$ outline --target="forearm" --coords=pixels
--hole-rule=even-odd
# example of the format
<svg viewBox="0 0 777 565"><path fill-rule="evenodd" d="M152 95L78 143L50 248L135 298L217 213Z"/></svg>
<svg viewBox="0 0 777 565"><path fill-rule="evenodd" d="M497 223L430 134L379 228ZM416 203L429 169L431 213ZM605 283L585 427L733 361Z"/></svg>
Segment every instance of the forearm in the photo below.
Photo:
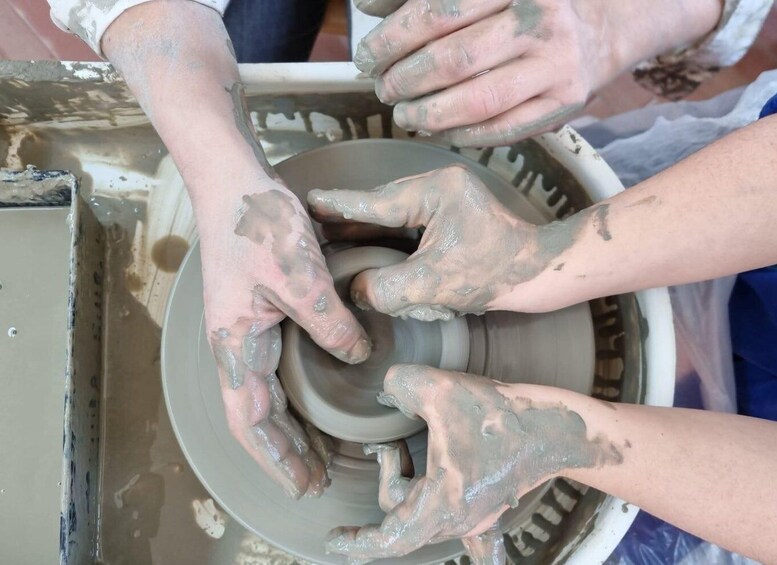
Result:
<svg viewBox="0 0 777 565"><path fill-rule="evenodd" d="M564 236L569 244L536 279L514 289L499 307L517 310L544 310L558 308L596 297L710 279L777 263L777 247L774 243L774 226L777 214L777 118L767 118L745 128L700 151L686 160L637 186L549 228L540 228L540 246L553 244L552 237ZM550 243L543 244L542 234L550 234ZM554 290L551 297L546 289Z"/></svg>
<svg viewBox="0 0 777 565"><path fill-rule="evenodd" d="M250 122L241 104L239 74L226 31L218 13L202 5L186 0L155 0L129 9L110 26L103 38L103 50L122 74L170 152L187 185L196 212L212 214L221 206L230 207L233 214L238 208L246 188L272 173L255 138L251 138ZM236 190L231 198L222 191ZM226 171L231 175L227 183L223 177Z"/></svg>
<svg viewBox="0 0 777 565"><path fill-rule="evenodd" d="M777 548L773 541L777 536L777 499L770 491L771 480L777 470L777 423L740 416L675 408L661 408L621 404L609 404L564 391L558 391L571 410L577 411L585 421L591 438L600 433L616 445L622 445L622 463L566 471L563 475L628 501L684 530L731 550L768 563L777 562ZM549 389L540 394L552 396L555 390Z"/></svg>

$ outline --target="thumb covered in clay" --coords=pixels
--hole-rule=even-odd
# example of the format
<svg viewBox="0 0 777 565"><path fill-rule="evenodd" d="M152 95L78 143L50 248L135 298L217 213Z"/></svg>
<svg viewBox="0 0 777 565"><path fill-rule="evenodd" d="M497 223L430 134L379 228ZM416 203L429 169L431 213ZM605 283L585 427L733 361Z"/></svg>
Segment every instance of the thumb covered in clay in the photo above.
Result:
<svg viewBox="0 0 777 565"><path fill-rule="evenodd" d="M384 381L384 391L378 395L378 400L381 404L398 409L406 416L413 419L423 418L430 425L429 419L431 415L427 410L432 403L428 401L430 397L440 393L439 386L441 385L435 375L436 370L428 366L408 364L399 364L391 367L387 372Z"/></svg>

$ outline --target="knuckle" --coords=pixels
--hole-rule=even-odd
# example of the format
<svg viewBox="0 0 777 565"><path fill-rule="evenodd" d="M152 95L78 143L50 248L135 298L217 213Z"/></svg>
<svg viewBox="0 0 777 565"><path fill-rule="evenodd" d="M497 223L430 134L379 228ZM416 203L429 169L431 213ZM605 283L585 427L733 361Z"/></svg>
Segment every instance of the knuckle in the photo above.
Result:
<svg viewBox="0 0 777 565"><path fill-rule="evenodd" d="M487 84L468 90L464 106L464 112L481 120L495 116L503 111L504 101L501 91L494 85Z"/></svg>
<svg viewBox="0 0 777 565"><path fill-rule="evenodd" d="M407 86L410 81L407 77L407 72L403 67L389 69L382 77L381 82L381 89L380 94L382 99L393 100L402 97L406 91Z"/></svg>
<svg viewBox="0 0 777 565"><path fill-rule="evenodd" d="M435 61L437 61L437 71L442 78L450 81L459 79L468 73L467 69L471 67L473 60L468 47L464 45L459 41L451 40L450 41L442 42L435 48Z"/></svg>
<svg viewBox="0 0 777 565"><path fill-rule="evenodd" d="M440 42L439 50L446 55L446 61L449 67L449 70L458 76L474 64L475 59L471 45L456 37L452 37Z"/></svg>
<svg viewBox="0 0 777 565"><path fill-rule="evenodd" d="M342 319L331 320L325 323L320 327L319 340L320 345L327 349L340 349L352 344L358 338L358 333L353 327L353 325Z"/></svg>
<svg viewBox="0 0 777 565"><path fill-rule="evenodd" d="M388 393L390 392L406 388L413 383L419 371L423 371L425 367L409 364L401 364L392 366L387 372L384 381L384 387Z"/></svg>

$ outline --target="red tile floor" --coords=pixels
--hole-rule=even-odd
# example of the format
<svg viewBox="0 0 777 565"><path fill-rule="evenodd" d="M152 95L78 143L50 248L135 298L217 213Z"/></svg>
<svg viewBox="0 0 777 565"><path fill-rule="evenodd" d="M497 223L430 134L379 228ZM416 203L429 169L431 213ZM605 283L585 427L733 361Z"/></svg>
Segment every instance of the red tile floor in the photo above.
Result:
<svg viewBox="0 0 777 565"><path fill-rule="evenodd" d="M48 4L43 0L0 0L0 59L22 60L37 59L72 60L96 60L97 58L89 48L75 37L59 30L50 20ZM763 71L777 67L777 6L772 11L756 44L742 61L734 67L724 70L706 83L693 95L692 99L703 99L752 81ZM628 75L624 75L597 95L588 106L587 113L594 116L603 117L657 102L661 100L635 84ZM345 36L347 25L344 0L331 0L324 27L311 57L315 61L339 61L348 60L348 44Z"/></svg>

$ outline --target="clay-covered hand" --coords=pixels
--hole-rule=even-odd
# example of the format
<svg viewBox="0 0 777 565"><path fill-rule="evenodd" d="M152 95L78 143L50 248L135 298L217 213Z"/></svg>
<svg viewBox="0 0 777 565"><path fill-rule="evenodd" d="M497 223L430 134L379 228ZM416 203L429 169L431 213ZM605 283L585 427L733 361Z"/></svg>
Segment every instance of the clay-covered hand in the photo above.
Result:
<svg viewBox="0 0 777 565"><path fill-rule="evenodd" d="M571 0L409 0L403 3L367 0L356 4L362 10L375 15L391 14L360 42L354 61L361 70L377 77L376 94L385 103L395 104L394 119L401 128L432 133L442 132L454 146L503 145L558 125L582 109L593 91L615 76L604 18L591 2L576 2Z"/></svg>
<svg viewBox="0 0 777 565"><path fill-rule="evenodd" d="M206 5L179 0L167 2L146 2L126 11L111 25L102 42L106 52L123 75L173 157L187 187L200 237L207 333L217 364L228 425L240 444L291 497L320 494L327 483L325 442L310 436L287 411L286 398L275 373L282 345L278 324L288 315L304 328L317 343L347 363L365 361L371 348L363 329L336 294L309 219L298 198L284 186L267 161L253 125L229 37L219 14Z"/></svg>
<svg viewBox="0 0 777 565"><path fill-rule="evenodd" d="M452 166L421 175L396 181L369 191L331 190L313 190L307 195L311 215L322 222L364 222L392 228L426 226L418 250L402 263L385 268L365 271L354 279L351 288L352 302L364 309L372 309L395 316L410 317L425 321L452 318L455 314L480 313L492 309L514 309L505 302L517 286L530 281L547 268L552 260L572 244L572 229L555 224L539 227L517 218L496 199L474 173L461 166Z"/></svg>
<svg viewBox="0 0 777 565"><path fill-rule="evenodd" d="M327 455L317 437L312 438L287 411L287 400L276 375L281 349L280 323L287 315L305 329L320 346L347 363L363 362L370 354L370 343L363 329L337 296L310 221L298 198L277 180L266 178L247 191L227 217L203 219L199 222L207 324L212 349L217 362L223 398L230 430L244 448L290 496L319 495L328 484L326 469Z"/></svg>
<svg viewBox="0 0 777 565"><path fill-rule="evenodd" d="M623 446L616 446L600 433L593 438L581 416L562 402L539 400L529 396L535 387L508 385L483 377L413 365L398 365L388 371L380 401L389 406L396 407L409 416L423 418L428 425L427 475L410 479L402 477L398 453L390 446L378 452L381 465L379 502L387 514L382 524L359 527L344 527L333 530L327 541L327 549L355 560L367 560L405 555L426 544L461 537L476 563L502 563L504 559L501 537L495 525L506 510L517 505L519 497L548 479L558 476L568 469L589 468L621 463Z"/></svg>

